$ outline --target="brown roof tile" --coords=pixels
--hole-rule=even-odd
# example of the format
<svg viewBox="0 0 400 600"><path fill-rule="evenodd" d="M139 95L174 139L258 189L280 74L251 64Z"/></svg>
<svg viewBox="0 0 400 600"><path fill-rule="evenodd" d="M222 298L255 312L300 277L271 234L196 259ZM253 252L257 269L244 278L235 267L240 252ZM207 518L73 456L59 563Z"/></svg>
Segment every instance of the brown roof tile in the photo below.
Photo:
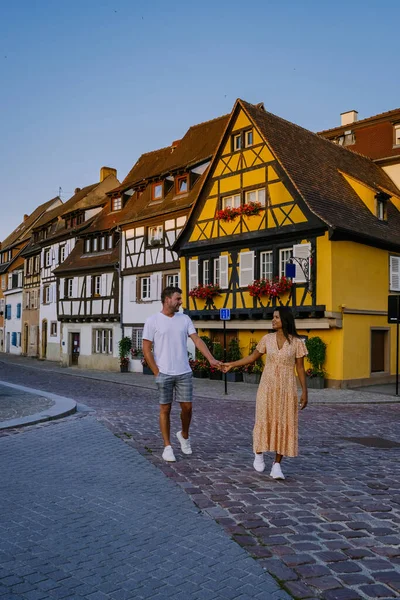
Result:
<svg viewBox="0 0 400 600"><path fill-rule="evenodd" d="M77 242L73 250L61 265L54 270L55 275L61 275L69 272L80 271L91 271L99 269L105 269L114 267L119 260L119 249L118 245L111 251L99 252L88 254L84 254L84 240L80 238Z"/></svg>
<svg viewBox="0 0 400 600"><path fill-rule="evenodd" d="M356 128L360 125L362 126L367 125L371 123L383 120L395 121L400 119L400 108L397 108L384 112L359 120L353 122L346 125L342 125L332 128L318 132L319 134L323 135L327 133L332 132L339 131L343 129L351 129Z"/></svg>
<svg viewBox="0 0 400 600"><path fill-rule="evenodd" d="M54 203L58 201L62 204L61 200L58 196L40 205L17 227L1 244L1 249L3 250L21 240L27 238L30 234L31 229L36 226L37 222L53 211L48 210Z"/></svg>
<svg viewBox="0 0 400 600"><path fill-rule="evenodd" d="M369 159L341 147L326 139L303 128L244 101L238 102L254 121L275 155L286 171L311 211L331 227L362 237L371 238L382 243L400 246L400 213L389 200L388 205L388 221L379 221L369 210L343 177L342 172L377 190L383 190L392 195L400 197L400 191L386 173L377 165Z"/></svg>

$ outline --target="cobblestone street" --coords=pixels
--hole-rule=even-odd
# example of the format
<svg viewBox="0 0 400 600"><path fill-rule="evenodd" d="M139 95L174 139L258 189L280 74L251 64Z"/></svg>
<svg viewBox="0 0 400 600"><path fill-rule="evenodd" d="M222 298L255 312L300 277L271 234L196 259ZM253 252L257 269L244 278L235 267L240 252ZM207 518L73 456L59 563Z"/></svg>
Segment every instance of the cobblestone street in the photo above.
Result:
<svg viewBox="0 0 400 600"><path fill-rule="evenodd" d="M400 463L399 428L400 404L311 405L300 416L300 457L282 463L287 480L278 482L269 478L269 463L264 474L257 474L252 467L251 437L254 401L199 397L195 399L192 433L193 457L184 457L175 443L177 462L168 466L161 459L161 444L158 429L158 406L155 390L81 378L32 366L37 363L27 361L26 366L0 363L0 379L66 395L96 410L95 417L124 442L110 438L105 447L113 447L112 460L107 461L107 450L97 458L95 479L105 481L127 481L128 494L121 500L124 510L132 509L136 494L140 494L137 480L129 480L129 472L138 468L140 481L150 473L158 481L148 488L150 497L161 481L169 481L168 494L177 489L171 481L181 487L201 511L219 523L230 536L256 560L248 564L264 568L295 598L322 598L326 600L355 600L359 598L400 598ZM1 434L0 442L13 457L12 444L22 450L32 440L47 436L55 442L60 437L66 462L74 449L67 450L68 440L79 447L81 436L93 437L93 418L82 414L65 420L19 431L13 430ZM96 515L95 529L107 517L105 537L101 552L106 554L112 531L109 518L114 506L107 504ZM87 473L80 483L77 505L94 502L92 477ZM60 533L64 524L68 532L70 512L64 512L72 499L65 500L49 505L50 516L55 522L59 503L63 510L58 525ZM210 595L186 594L186 598L245 598L247 591L237 588L236 595L223 594L223 586ZM30 551L43 535L39 526L46 517L43 504L31 544ZM198 514L191 503L186 522L197 519L208 528L211 521ZM122 556L135 552L125 537L122 554L118 554L120 569L128 562ZM13 503L18 504L24 485L21 465ZM111 589L95 588L90 595L76 597L106 598ZM85 526L75 541L77 552L84 548ZM176 405L173 411L173 431L179 430L179 411ZM29 595L30 591L20 598L74 597L58 595ZM38 458L34 474L41 481L43 466ZM171 535L181 521L171 517ZM149 469L136 450L159 470ZM153 597L174 598L157 590ZM73 471L67 467L66 475L74 482ZM10 527L9 535L15 535L18 523ZM10 544L2 544L2 551L10 553ZM140 513L139 519L146 521L146 514ZM33 494L36 489L32 482L30 489ZM259 598L268 598L263 591ZM227 566L233 561L227 556ZM92 579L90 585L99 585Z"/></svg>

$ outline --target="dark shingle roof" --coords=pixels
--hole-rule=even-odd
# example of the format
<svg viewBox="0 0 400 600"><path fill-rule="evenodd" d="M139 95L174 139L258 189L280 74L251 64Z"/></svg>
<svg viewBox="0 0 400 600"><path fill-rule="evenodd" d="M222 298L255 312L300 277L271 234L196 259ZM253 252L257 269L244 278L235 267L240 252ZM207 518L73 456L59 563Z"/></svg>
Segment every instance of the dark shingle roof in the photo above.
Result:
<svg viewBox="0 0 400 600"><path fill-rule="evenodd" d="M119 260L119 249L118 245L110 251L100 252L89 254L84 254L84 240L80 238L77 242L73 250L61 265L54 270L55 274L60 275L68 272L77 271L93 271L93 270L105 268L105 269L114 267Z"/></svg>
<svg viewBox="0 0 400 600"><path fill-rule="evenodd" d="M4 250L19 241L28 237L33 226L36 226L37 222L53 211L47 211L52 204L58 201L60 202L60 206L62 206L62 201L58 196L38 206L16 229L2 242L1 249Z"/></svg>
<svg viewBox="0 0 400 600"><path fill-rule="evenodd" d="M400 191L386 173L370 159L352 152L330 141L247 102L239 100L239 103L253 121L312 212L325 222L329 227L389 244L400 246L400 213L392 203L388 202L388 222L379 220L370 211L342 175L343 173L378 191L382 190L400 198Z"/></svg>

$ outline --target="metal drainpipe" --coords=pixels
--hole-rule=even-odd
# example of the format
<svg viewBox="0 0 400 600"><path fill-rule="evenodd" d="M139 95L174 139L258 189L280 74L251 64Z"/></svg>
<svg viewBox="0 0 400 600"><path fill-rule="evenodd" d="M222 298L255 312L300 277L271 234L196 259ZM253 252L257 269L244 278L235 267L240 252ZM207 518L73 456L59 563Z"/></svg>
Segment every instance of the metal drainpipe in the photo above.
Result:
<svg viewBox="0 0 400 600"><path fill-rule="evenodd" d="M119 242L120 243L119 262L117 265L117 269L118 277L120 284L120 317L121 333L122 339L124 336L123 311L123 279L121 276L122 253L122 235L121 228L117 225L116 232L120 233L120 237Z"/></svg>

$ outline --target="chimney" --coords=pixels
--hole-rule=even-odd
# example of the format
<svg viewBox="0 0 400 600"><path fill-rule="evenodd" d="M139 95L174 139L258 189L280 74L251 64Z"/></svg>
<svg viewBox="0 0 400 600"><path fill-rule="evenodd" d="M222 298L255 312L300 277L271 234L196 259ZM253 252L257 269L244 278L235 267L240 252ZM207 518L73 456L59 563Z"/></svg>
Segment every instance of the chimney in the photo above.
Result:
<svg viewBox="0 0 400 600"><path fill-rule="evenodd" d="M80 190L81 192L81 188L77 187L76 189L75 187L74 194L77 194Z"/></svg>
<svg viewBox="0 0 400 600"><path fill-rule="evenodd" d="M100 182L104 181L109 175L114 175L116 178L117 176L117 170L113 168L104 166L100 168Z"/></svg>
<svg viewBox="0 0 400 600"><path fill-rule="evenodd" d="M29 215L28 214L24 214L24 219L23 217L24 222L27 220Z"/></svg>
<svg viewBox="0 0 400 600"><path fill-rule="evenodd" d="M341 114L341 125L343 126L351 124L357 121L358 119L358 111L352 110L342 113Z"/></svg>

